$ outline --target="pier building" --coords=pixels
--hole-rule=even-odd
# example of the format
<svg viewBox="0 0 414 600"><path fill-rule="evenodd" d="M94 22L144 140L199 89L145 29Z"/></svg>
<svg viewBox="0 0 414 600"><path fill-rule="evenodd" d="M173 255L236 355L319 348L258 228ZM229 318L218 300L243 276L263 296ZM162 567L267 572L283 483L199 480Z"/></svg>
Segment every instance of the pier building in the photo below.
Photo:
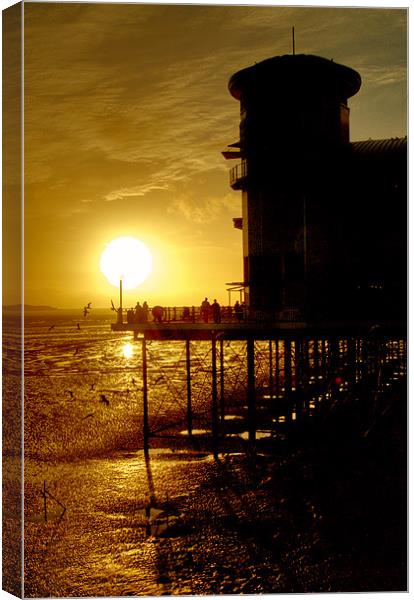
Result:
<svg viewBox="0 0 414 600"><path fill-rule="evenodd" d="M270 322L292 320L311 322L332 321L405 321L406 281L406 138L350 142L348 99L359 92L362 77L355 70L324 58L310 55L286 55L273 57L237 72L229 79L229 91L240 103L240 139L223 152L225 159L238 159L238 164L230 170L230 187L242 191L242 217L234 219L234 227L242 229L245 299L251 319Z"/></svg>
<svg viewBox="0 0 414 600"><path fill-rule="evenodd" d="M182 346L177 368L186 368L180 395L173 386L174 402L181 406L189 439L193 440L199 425L210 430L215 456L229 433L229 421L234 435L235 419L245 430L250 446L265 432L274 442L287 437L300 438L306 426L323 425L336 416L347 436L353 428L362 436L376 428L376 423L390 410L400 411L398 418L405 419L406 369L406 138L350 142L348 100L360 90L361 77L355 70L317 56L291 55L271 58L235 73L229 81L229 91L240 103L240 138L223 152L225 159L239 159L230 172L230 187L242 191L242 216L234 218L234 226L243 232L244 281L228 283L229 306L221 308L220 318L203 320L199 307L164 307L158 320L139 322L129 320L121 301L112 331L133 332L135 340L141 342L144 452L149 453L149 439L160 435L151 418L153 388L160 379L159 371L153 385L150 377L158 356L150 344L174 343ZM231 307L230 296L243 290L242 312ZM200 398L211 397L211 407L197 412L195 406ZM358 425L345 426L344 413Z"/></svg>

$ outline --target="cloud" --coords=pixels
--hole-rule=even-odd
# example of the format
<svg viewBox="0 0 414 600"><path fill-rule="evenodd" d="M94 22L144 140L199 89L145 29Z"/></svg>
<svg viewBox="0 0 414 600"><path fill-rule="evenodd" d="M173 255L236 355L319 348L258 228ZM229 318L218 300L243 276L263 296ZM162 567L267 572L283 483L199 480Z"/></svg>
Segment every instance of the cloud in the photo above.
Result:
<svg viewBox="0 0 414 600"><path fill-rule="evenodd" d="M289 7L118 4L29 2L25 4L25 208L28 234L27 251L35 256L42 241L41 226L47 226L48 251L42 254L45 270L58 254L73 257L86 246L112 232L135 228L153 232L180 246L197 231L197 247L240 243L239 232L231 230L231 217L239 215L240 194L229 190L227 164L220 151L239 136L239 106L226 89L233 72L273 55L291 53L291 27L295 26L297 52L320 54L361 71L364 89L352 101L352 128L354 139L397 136L404 128L404 94L406 51L406 11Z"/></svg>
<svg viewBox="0 0 414 600"><path fill-rule="evenodd" d="M234 211L236 204L237 206L235 194L228 193L221 197L203 197L201 198L196 195L185 194L181 194L173 200L172 204L167 210L171 214L184 216L188 220L198 224L209 223L219 218L222 218L224 212L230 213Z"/></svg>

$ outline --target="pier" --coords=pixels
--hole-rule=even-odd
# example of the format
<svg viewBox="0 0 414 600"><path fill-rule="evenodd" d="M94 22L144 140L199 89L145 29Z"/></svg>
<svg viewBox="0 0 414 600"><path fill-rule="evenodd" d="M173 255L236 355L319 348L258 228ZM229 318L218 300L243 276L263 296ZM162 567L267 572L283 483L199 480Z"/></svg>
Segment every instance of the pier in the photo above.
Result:
<svg viewBox="0 0 414 600"><path fill-rule="evenodd" d="M165 320L158 322L127 323L119 318L111 325L112 331L133 333L134 339L141 347L144 452L148 455L151 441L164 436L186 438L191 441L201 436L215 455L239 439L250 451L258 443L269 444L306 435L306 431L341 415L343 428L357 426L360 435L365 435L374 427L379 415L387 411L391 402L405 403L403 389L406 379L406 345L405 332L399 324L335 323L313 324L300 321L281 321L272 323L249 320L247 312L243 321L236 321L229 308L222 309L221 323L203 322L199 311L192 310L190 321L182 319L183 308L164 309ZM153 419L155 411L151 407L152 382L164 378L167 386L171 373L165 374L157 358L157 344L174 343L178 361L173 377L181 383L173 386L174 401L180 408L181 420L171 423ZM200 377L204 382L200 388Z"/></svg>

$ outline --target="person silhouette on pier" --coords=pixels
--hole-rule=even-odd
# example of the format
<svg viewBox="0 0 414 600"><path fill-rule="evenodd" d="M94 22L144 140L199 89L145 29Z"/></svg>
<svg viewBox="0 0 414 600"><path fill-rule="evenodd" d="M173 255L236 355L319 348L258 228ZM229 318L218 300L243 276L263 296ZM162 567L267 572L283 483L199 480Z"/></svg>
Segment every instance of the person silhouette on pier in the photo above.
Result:
<svg viewBox="0 0 414 600"><path fill-rule="evenodd" d="M210 310L210 304L207 297L206 296L201 305L201 314L202 318L205 323L208 323Z"/></svg>
<svg viewBox="0 0 414 600"><path fill-rule="evenodd" d="M143 322L147 322L148 320L149 309L148 304L145 300L142 307L142 312Z"/></svg>
<svg viewBox="0 0 414 600"><path fill-rule="evenodd" d="M234 313L238 322L241 322L243 318L243 309L238 300L235 304L234 307Z"/></svg>
<svg viewBox="0 0 414 600"><path fill-rule="evenodd" d="M142 306L141 306L139 302L137 302L135 307L135 311L134 320L136 323L142 323L144 319L144 310Z"/></svg>
<svg viewBox="0 0 414 600"><path fill-rule="evenodd" d="M220 323L221 321L221 310L220 305L215 298L214 301L212 305L212 310L214 323Z"/></svg>

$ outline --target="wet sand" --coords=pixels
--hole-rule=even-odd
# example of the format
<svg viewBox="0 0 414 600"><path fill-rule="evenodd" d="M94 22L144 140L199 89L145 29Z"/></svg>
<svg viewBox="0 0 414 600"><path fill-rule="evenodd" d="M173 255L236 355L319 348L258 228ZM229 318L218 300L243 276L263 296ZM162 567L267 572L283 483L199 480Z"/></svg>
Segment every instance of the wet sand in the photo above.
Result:
<svg viewBox="0 0 414 600"><path fill-rule="evenodd" d="M25 597L117 596L354 591L398 591L406 589L406 390L399 374L375 409L380 417L365 438L358 408L366 404L346 390L338 402L326 403L326 409L316 413L306 423L295 421L288 436L282 433L289 423L274 422L271 432L259 432L255 453L246 443L240 415L245 414L244 366L235 347L226 348L226 429L229 433L216 462L202 431L210 428L209 359L203 344L193 346L195 376L193 381L194 431L199 430L192 445L181 432L185 427L185 358L182 345L166 344L150 346L151 432L174 437L151 438L150 460L146 462L142 450L142 397L139 347L133 347L133 356L125 355L125 347L131 348L131 339L108 337L108 323L100 320L83 325L79 333L75 318L63 316L51 334L48 330L49 322L37 319L28 327L25 414ZM2 473L5 504L21 506L18 500L20 468L14 457L15 441L6 426L3 437L4 448L10 459ZM13 423L19 410L12 377L3 389L6 423ZM17 579L12 555L3 564L3 581ZM15 515L4 513L3 537L14 531ZM100 402L103 393L110 405Z"/></svg>
<svg viewBox="0 0 414 600"><path fill-rule="evenodd" d="M55 502L47 500L48 522L44 522L44 505L41 493L45 468L39 464L37 479L26 491L31 513L26 515L26 596L82 596L248 594L302 592L402 591L406 589L405 439L402 435L400 415L396 413L378 424L373 432L365 438L344 433L343 424L329 423L329 434L319 429L307 430L301 439L271 447L265 439L259 445L255 454L232 452L220 453L218 462L199 445L198 449L186 447L152 449L147 462L142 452L121 452L107 458L47 467L47 488L67 509L60 520L62 510Z"/></svg>

